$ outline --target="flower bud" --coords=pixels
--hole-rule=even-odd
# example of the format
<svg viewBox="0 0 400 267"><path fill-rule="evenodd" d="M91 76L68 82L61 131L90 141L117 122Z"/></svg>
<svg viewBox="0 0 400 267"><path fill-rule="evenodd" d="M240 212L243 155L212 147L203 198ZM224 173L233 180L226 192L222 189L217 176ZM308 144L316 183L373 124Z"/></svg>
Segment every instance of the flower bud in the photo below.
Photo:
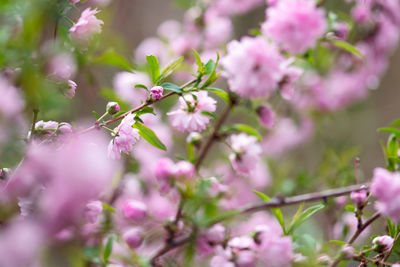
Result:
<svg viewBox="0 0 400 267"><path fill-rule="evenodd" d="M120 107L117 102L109 102L106 107L106 110L108 114L113 115L119 112L120 111Z"/></svg>
<svg viewBox="0 0 400 267"><path fill-rule="evenodd" d="M374 246L374 250L379 253L382 253L388 250L392 247L394 240L393 238L387 235L383 235L385 236L379 236L375 238L374 238L372 242Z"/></svg>
<svg viewBox="0 0 400 267"><path fill-rule="evenodd" d="M123 233L123 238L124 240L128 245L131 249L134 249L139 248L143 241L143 238L142 231L136 228L131 228Z"/></svg>
<svg viewBox="0 0 400 267"><path fill-rule="evenodd" d="M158 100L162 98L163 94L163 87L159 86L154 86L156 87L153 87L150 91L151 98L154 100Z"/></svg>
<svg viewBox="0 0 400 267"><path fill-rule="evenodd" d="M199 147L201 144L202 139L202 135L200 133L196 132L193 132L189 134L186 140L187 143L192 144L196 147Z"/></svg>
<svg viewBox="0 0 400 267"><path fill-rule="evenodd" d="M103 211L102 202L97 200L98 201L91 201L86 205L85 216L87 221L91 223L95 223L96 222L98 217L102 212Z"/></svg>
<svg viewBox="0 0 400 267"><path fill-rule="evenodd" d="M225 239L225 228L223 225L219 224L216 224L209 229L208 229L205 235L208 241L214 244L218 244L222 243Z"/></svg>
<svg viewBox="0 0 400 267"><path fill-rule="evenodd" d="M74 81L70 80L67 81L68 87L69 88L65 91L64 96L70 99L72 99L75 95L76 90L77 86L77 85Z"/></svg>
<svg viewBox="0 0 400 267"><path fill-rule="evenodd" d="M145 219L147 213L147 209L146 205L142 202L134 200L128 200L125 204L123 208L123 213L126 218L133 221L134 222L139 222Z"/></svg>
<svg viewBox="0 0 400 267"><path fill-rule="evenodd" d="M355 255L354 248L350 245L345 245L342 249L342 253L345 257L349 259L353 257Z"/></svg>
<svg viewBox="0 0 400 267"><path fill-rule="evenodd" d="M354 205L360 205L364 203L367 199L368 195L366 191L365 190L361 190L363 191L353 192L351 193L350 197Z"/></svg>
<svg viewBox="0 0 400 267"><path fill-rule="evenodd" d="M67 134L72 133L72 126L68 123L63 122L59 124L58 129L59 133L63 134Z"/></svg>
<svg viewBox="0 0 400 267"><path fill-rule="evenodd" d="M258 117L263 126L267 128L271 128L274 125L275 121L275 113L273 110L266 106L261 106L257 108L257 111Z"/></svg>
<svg viewBox="0 0 400 267"><path fill-rule="evenodd" d="M185 178L192 179L195 175L195 168L193 164L187 161L181 161L177 163L176 162L175 176L178 178Z"/></svg>

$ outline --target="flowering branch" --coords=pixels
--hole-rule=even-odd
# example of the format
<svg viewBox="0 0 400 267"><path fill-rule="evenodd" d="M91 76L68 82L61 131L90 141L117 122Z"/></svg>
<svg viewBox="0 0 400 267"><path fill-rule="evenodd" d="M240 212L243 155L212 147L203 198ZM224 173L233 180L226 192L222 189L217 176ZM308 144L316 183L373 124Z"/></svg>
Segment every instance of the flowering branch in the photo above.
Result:
<svg viewBox="0 0 400 267"><path fill-rule="evenodd" d="M103 125L108 125L110 124L121 120L130 114L138 111L144 108L145 107L160 101L173 95L178 94L175 92L171 92L169 93L164 95L160 98L157 100L148 100L140 105L126 112L115 118L109 120L102 123L97 122L92 126L80 132L80 134L83 134L91 131L95 129L103 127ZM182 89L187 87L196 82L198 79L196 78L186 83L181 86Z"/></svg>

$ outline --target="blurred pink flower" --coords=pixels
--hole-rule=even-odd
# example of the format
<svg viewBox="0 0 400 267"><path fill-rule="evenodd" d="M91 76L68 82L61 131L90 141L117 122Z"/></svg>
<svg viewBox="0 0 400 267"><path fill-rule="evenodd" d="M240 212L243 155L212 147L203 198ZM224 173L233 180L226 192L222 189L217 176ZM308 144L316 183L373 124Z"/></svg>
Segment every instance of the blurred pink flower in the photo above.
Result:
<svg viewBox="0 0 400 267"><path fill-rule="evenodd" d="M142 102L146 101L147 97L147 90L140 88L135 88L135 84L142 84L149 88L151 86L151 82L147 74L140 72L130 73L132 72L121 72L116 74L113 80L113 86L115 91L122 100L128 103L133 106L138 106Z"/></svg>
<svg viewBox="0 0 400 267"><path fill-rule="evenodd" d="M371 187L371 193L377 200L375 207L378 211L384 215L389 217L394 221L398 223L400 222L400 173L397 172L393 173L383 168L375 168L372 180Z"/></svg>
<svg viewBox="0 0 400 267"><path fill-rule="evenodd" d="M264 127L269 128L273 127L273 126L275 122L275 113L270 107L263 105L258 108L257 107L257 112L259 120Z"/></svg>
<svg viewBox="0 0 400 267"><path fill-rule="evenodd" d="M128 154L132 151L134 144L140 139L139 130L132 127L135 122L134 118L135 114L129 114L122 120L119 126L114 129L115 132L114 137L110 142L108 148L108 154L110 158L115 159L121 159L121 152Z"/></svg>
<svg viewBox="0 0 400 267"><path fill-rule="evenodd" d="M228 79L229 89L234 92L245 98L255 98L259 97L266 98L276 89L283 76L280 66L283 61L283 57L278 50L273 44L269 43L261 37L249 38L251 37L243 37L240 42L236 41L230 42L227 47L228 53L225 57L222 58L221 63L225 71L223 75Z"/></svg>
<svg viewBox="0 0 400 267"><path fill-rule="evenodd" d="M249 174L255 167L258 161L260 160L261 148L260 144L258 142L256 137L247 135L247 134L242 133L240 134L230 136L230 143L233 150L233 153L229 155L229 158L235 171L241 174Z"/></svg>
<svg viewBox="0 0 400 267"><path fill-rule="evenodd" d="M50 58L48 65L48 69L49 75L56 78L56 79L64 81L73 78L76 72L76 63L74 58L72 54L68 52L64 52L56 54Z"/></svg>
<svg viewBox="0 0 400 267"><path fill-rule="evenodd" d="M143 234L141 230L137 228L131 228L129 229L123 233L123 238L124 240L132 250L133 249L139 248L143 241Z"/></svg>
<svg viewBox="0 0 400 267"><path fill-rule="evenodd" d="M24 105L24 101L18 91L19 90L12 85L11 85L7 79L1 75L0 76L0 115L3 115L4 117L9 118L16 116L23 111Z"/></svg>
<svg viewBox="0 0 400 267"><path fill-rule="evenodd" d="M134 200L127 200L124 205L123 208L123 212L125 217L130 220L136 223L142 222L146 217L147 213L147 207L143 202Z"/></svg>
<svg viewBox="0 0 400 267"><path fill-rule="evenodd" d="M151 37L143 40L136 49L134 55L135 55L135 59L137 63L143 65L147 63L146 56L150 56L151 55L156 56L160 64L160 65L164 65L168 63L169 57L166 45L159 39L155 37Z"/></svg>
<svg viewBox="0 0 400 267"><path fill-rule="evenodd" d="M205 130L206 127L210 120L209 116L203 114L202 112L214 112L216 109L216 101L212 98L208 96L207 92L203 91L201 91L187 94L179 98L179 104L177 109L166 114L170 116L170 120L173 127L182 132L186 131L189 132L197 132Z"/></svg>
<svg viewBox="0 0 400 267"><path fill-rule="evenodd" d="M221 15L230 15L241 14L245 13L254 8L262 4L263 0L217 0L212 7Z"/></svg>
<svg viewBox="0 0 400 267"><path fill-rule="evenodd" d="M76 23L71 27L69 31L71 38L75 41L80 44L86 45L93 38L94 34L100 33L102 24L104 24L102 20L97 19L95 15L100 12L96 9L92 10L91 8L86 8L82 13L80 17Z"/></svg>
<svg viewBox="0 0 400 267"><path fill-rule="evenodd" d="M321 38L327 28L324 9L316 7L316 2L313 0L280 0L277 4L267 9L266 14L267 19L262 28L263 33L265 34L280 45L289 52L295 54L307 52L306 50L315 46L317 39Z"/></svg>
<svg viewBox="0 0 400 267"><path fill-rule="evenodd" d="M71 99L75 96L75 92L77 87L77 85L74 81L70 80L67 81L69 88L65 91L64 96L70 99Z"/></svg>
<svg viewBox="0 0 400 267"><path fill-rule="evenodd" d="M86 220L90 223L95 223L102 212L103 210L102 202L98 200L93 200L95 201L90 201L86 206L85 214Z"/></svg>

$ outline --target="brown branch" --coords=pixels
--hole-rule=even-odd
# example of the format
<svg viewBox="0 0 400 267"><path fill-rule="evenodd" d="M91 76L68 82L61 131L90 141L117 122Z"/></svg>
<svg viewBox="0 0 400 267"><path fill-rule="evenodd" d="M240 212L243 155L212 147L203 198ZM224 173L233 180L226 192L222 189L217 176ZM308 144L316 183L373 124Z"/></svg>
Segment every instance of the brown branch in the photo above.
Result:
<svg viewBox="0 0 400 267"><path fill-rule="evenodd" d="M188 234L177 238L167 243L152 257L150 262L151 264L151 266L157 267L162 266L159 262L159 258L168 252L175 248L179 247L187 242L192 238L192 234Z"/></svg>
<svg viewBox="0 0 400 267"><path fill-rule="evenodd" d="M33 108L33 116L31 128L31 132L29 138L29 140L32 140L34 136L35 130L35 126L37 121L39 110L35 108L34 110Z"/></svg>
<svg viewBox="0 0 400 267"><path fill-rule="evenodd" d="M380 217L380 213L378 212L377 212L357 229L357 230L350 239L347 244L348 245L352 245L364 230L371 224ZM338 255L340 256L330 265L330 267L334 267L338 265L342 260L342 255Z"/></svg>
<svg viewBox="0 0 400 267"><path fill-rule="evenodd" d="M200 169L199 168L206 156L213 143L218 137L218 132L220 128L227 118L234 104L233 104L232 100L228 105L224 110L218 121L216 123L211 134L203 147L201 151L198 159L195 165L196 170Z"/></svg>

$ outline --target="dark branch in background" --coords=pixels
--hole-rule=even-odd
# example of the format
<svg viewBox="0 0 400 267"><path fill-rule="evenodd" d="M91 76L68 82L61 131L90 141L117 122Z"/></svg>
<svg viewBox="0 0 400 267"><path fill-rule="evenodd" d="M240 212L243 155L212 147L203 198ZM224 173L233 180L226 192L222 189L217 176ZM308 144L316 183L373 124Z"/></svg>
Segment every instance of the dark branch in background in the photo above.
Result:
<svg viewBox="0 0 400 267"><path fill-rule="evenodd" d="M210 221L207 225L211 226L217 223L241 214L263 210L265 210L276 207L279 207L297 204L305 202L312 202L316 201L325 200L328 198L342 196L350 194L351 192L355 192L368 189L370 185L366 184L361 185L355 185L339 188L328 190L321 192L311 193L289 197L278 197L272 198L270 202L264 202L253 204L246 206L241 209L237 210ZM156 267L161 265L157 265L158 259L163 255L175 248L179 246L183 245L191 239L192 235L190 233L189 235L172 240L168 245L168 243L153 256L151 260L151 264ZM353 241L360 235L363 230L379 217L379 214L376 214L364 223L363 227L358 230L352 237Z"/></svg>
<svg viewBox="0 0 400 267"><path fill-rule="evenodd" d="M35 108L34 110L33 108L33 117L32 121L31 130L29 138L29 140L32 140L35 132L35 126L37 121L39 110Z"/></svg>
<svg viewBox="0 0 400 267"><path fill-rule="evenodd" d="M128 115L132 113L136 112L144 108L145 107L160 101L173 95L178 94L175 92L171 92L162 96L159 100L155 100L151 101L148 100L142 104L124 113L117 117L104 122L104 125L108 125L114 122L120 121ZM79 133L79 134L83 134L91 131L95 129L103 127L101 123L96 123L96 124L80 132ZM181 86L182 89L187 87L197 81L197 78L188 82Z"/></svg>

